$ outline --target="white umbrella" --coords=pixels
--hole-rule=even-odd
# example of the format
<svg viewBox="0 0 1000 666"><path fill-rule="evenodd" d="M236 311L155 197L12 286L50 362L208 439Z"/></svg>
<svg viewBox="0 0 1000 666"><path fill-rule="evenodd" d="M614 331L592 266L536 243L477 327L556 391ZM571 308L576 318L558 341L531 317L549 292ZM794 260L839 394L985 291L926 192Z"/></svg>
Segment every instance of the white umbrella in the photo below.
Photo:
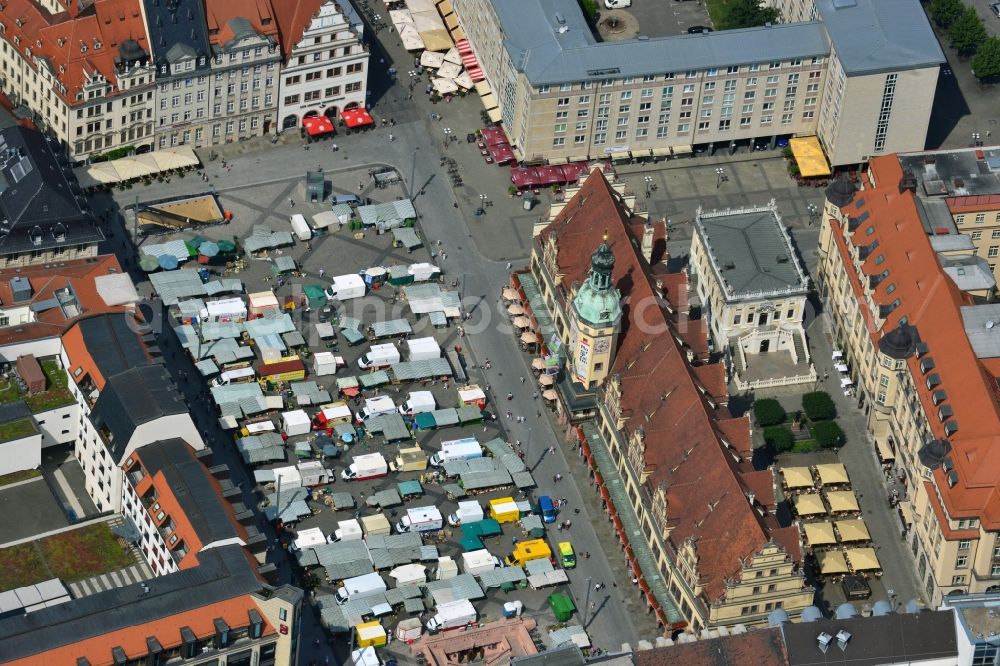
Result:
<svg viewBox="0 0 1000 666"><path fill-rule="evenodd" d="M463 61L456 47L453 47L445 53L443 58L445 62L449 62L461 65Z"/></svg>
<svg viewBox="0 0 1000 666"><path fill-rule="evenodd" d="M452 79L433 78L433 88L440 94L448 94L457 92L458 88L457 84Z"/></svg>
<svg viewBox="0 0 1000 666"><path fill-rule="evenodd" d="M454 79L460 75L463 67L461 65L449 62L444 62L438 70L437 75L438 77L450 79Z"/></svg>
<svg viewBox="0 0 1000 666"><path fill-rule="evenodd" d="M455 78L455 83L462 88L467 90L473 87L474 83L470 75L464 70L459 76Z"/></svg>
<svg viewBox="0 0 1000 666"><path fill-rule="evenodd" d="M421 66L435 69L440 68L444 61L444 57L441 53L429 51L425 51L421 54L420 61Z"/></svg>

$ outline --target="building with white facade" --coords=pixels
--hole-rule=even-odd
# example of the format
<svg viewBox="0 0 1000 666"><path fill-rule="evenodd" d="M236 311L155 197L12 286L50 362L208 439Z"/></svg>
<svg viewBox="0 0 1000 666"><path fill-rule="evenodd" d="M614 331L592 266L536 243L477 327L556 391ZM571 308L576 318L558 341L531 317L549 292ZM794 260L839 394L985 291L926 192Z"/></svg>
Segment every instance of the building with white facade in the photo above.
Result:
<svg viewBox="0 0 1000 666"><path fill-rule="evenodd" d="M809 283L773 200L766 206L710 211L699 210L695 218L689 266L696 277L697 288L715 351L725 352L738 382L778 381L787 384L815 381L815 372L810 364L803 323ZM767 364L760 363L767 354Z"/></svg>
<svg viewBox="0 0 1000 666"><path fill-rule="evenodd" d="M287 0L276 7L284 63L280 79L278 98L278 116L282 130L298 127L304 117L324 115L335 120L342 110L365 106L366 100L369 52L363 42L363 24L349 0Z"/></svg>
<svg viewBox="0 0 1000 666"><path fill-rule="evenodd" d="M607 157L614 159L651 158L752 145L770 148L795 136L817 135L833 165L857 164L882 153L923 149L940 66L945 59L918 0L816 0L817 20L804 20L810 13L796 14L796 22L704 34L597 41L575 0L453 0L454 12L497 99L505 131L519 159L569 161Z"/></svg>
<svg viewBox="0 0 1000 666"><path fill-rule="evenodd" d="M152 48L156 80L156 148L183 145L202 146L219 144L268 133L274 126L280 57L277 38L277 26L269 0L255 0L244 3L233 0L144 0L142 6Z"/></svg>
<svg viewBox="0 0 1000 666"><path fill-rule="evenodd" d="M83 416L74 454L84 470L88 493L100 511L121 511L124 472L122 466L127 458L138 449L168 436L182 439L196 450L204 449L205 444L182 399L163 364L159 349L142 341L150 329L131 315L123 313L86 318L74 324L63 336L63 362L71 377L70 388L80 407Z"/></svg>

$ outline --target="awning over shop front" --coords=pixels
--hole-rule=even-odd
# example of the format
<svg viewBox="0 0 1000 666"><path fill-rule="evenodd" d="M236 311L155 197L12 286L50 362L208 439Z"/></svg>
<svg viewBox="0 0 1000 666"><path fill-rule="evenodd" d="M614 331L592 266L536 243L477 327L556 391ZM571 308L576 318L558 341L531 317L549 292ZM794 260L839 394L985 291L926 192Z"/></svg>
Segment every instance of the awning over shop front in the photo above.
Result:
<svg viewBox="0 0 1000 666"><path fill-rule="evenodd" d="M888 446L888 442L882 439L877 439L876 442L879 455L881 460L885 462L895 461L895 455Z"/></svg>
<svg viewBox="0 0 1000 666"><path fill-rule="evenodd" d="M618 151L614 152L611 152L609 156L613 160L620 160L629 159L631 155L629 151Z"/></svg>
<svg viewBox="0 0 1000 666"><path fill-rule="evenodd" d="M486 112L488 117L490 121L495 123L501 121L502 117L500 110L496 108L486 110Z"/></svg>
<svg viewBox="0 0 1000 666"><path fill-rule="evenodd" d="M674 155L689 154L693 152L693 146L689 145L681 145L677 146L673 146L672 151Z"/></svg>
<svg viewBox="0 0 1000 666"><path fill-rule="evenodd" d="M651 149L651 155L656 156L666 156L670 155L672 151L670 147L663 147L661 148L655 148Z"/></svg>
<svg viewBox="0 0 1000 666"><path fill-rule="evenodd" d="M348 128L352 128L374 124L374 121L368 112L362 108L357 108L353 109L348 109L341 112L341 117Z"/></svg>
<svg viewBox="0 0 1000 666"><path fill-rule="evenodd" d="M790 146L801 176L808 177L826 176L831 174L830 167L816 135L804 137L798 137L790 139Z"/></svg>
<svg viewBox="0 0 1000 666"><path fill-rule="evenodd" d="M304 128L309 136L315 136L332 133L336 130L332 122L327 116L317 116L304 118L302 122Z"/></svg>
<svg viewBox="0 0 1000 666"><path fill-rule="evenodd" d="M483 102L484 108L488 109L497 108L497 101L495 95L491 92L481 96Z"/></svg>

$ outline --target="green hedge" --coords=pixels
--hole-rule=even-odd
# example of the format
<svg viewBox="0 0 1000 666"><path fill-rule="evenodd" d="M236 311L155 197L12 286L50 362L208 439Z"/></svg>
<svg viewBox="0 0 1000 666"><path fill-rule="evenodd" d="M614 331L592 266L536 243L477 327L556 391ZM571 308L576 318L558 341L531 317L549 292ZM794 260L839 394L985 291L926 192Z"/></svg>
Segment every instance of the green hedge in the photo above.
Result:
<svg viewBox="0 0 1000 666"><path fill-rule="evenodd" d="M792 450L794 443L794 438L791 432L787 428L779 426L775 426L764 429L763 437L766 444L773 453L777 454L786 452Z"/></svg>
<svg viewBox="0 0 1000 666"><path fill-rule="evenodd" d="M831 420L836 417L836 408L830 395L826 392L818 391L804 394L802 398L802 405L807 417L811 421L826 421Z"/></svg>
<svg viewBox="0 0 1000 666"><path fill-rule="evenodd" d="M831 448L841 446L845 440L845 434L841 427L834 421L825 421L814 424L811 429L814 438L819 445L824 448Z"/></svg>
<svg viewBox="0 0 1000 666"><path fill-rule="evenodd" d="M781 424L785 422L787 415L784 409L776 399L761 399L754 402L753 408L755 419L760 426L765 427Z"/></svg>

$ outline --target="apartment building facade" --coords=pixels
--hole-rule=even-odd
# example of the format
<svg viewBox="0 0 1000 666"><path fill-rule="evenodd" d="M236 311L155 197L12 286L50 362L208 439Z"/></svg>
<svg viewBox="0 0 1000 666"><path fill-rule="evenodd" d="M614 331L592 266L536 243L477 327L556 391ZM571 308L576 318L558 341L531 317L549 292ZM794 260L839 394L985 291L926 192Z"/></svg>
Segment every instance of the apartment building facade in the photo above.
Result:
<svg viewBox="0 0 1000 666"><path fill-rule="evenodd" d="M144 0L142 5L152 45L156 87L156 148L181 145L204 146L231 142L272 132L275 123L280 61L277 24L269 0L256 0L246 3L229 0L208 3L203 0Z"/></svg>
<svg viewBox="0 0 1000 666"><path fill-rule="evenodd" d="M0 86L13 103L29 108L37 125L60 142L74 159L80 160L118 148L149 148L152 144L154 96L153 74L144 24L135 4L122 0L99 0L89 5L85 13L77 3L49 1L15 0L6 4L0 23Z"/></svg>
<svg viewBox="0 0 1000 666"><path fill-rule="evenodd" d="M943 57L917 0L858 0L852 4L820 0L822 22L798 22L743 30L597 43L576 3L564 0L551 3L498 0L456 0L452 6L498 99L504 126L521 158L530 161L609 157L616 159L657 157L752 144L771 147L793 136L818 134L833 165L860 163L873 154L923 148L938 69ZM885 48L886 39L900 47ZM851 55L844 61L838 48Z"/></svg>
<svg viewBox="0 0 1000 666"><path fill-rule="evenodd" d="M795 528L779 528L773 514L775 504L772 473L752 471L749 420L724 416L728 398L723 365L705 363L707 332L702 321L685 318L682 303L687 287L683 274L668 274L656 256L656 238L664 233L630 210L626 199L595 171L535 240L529 272L514 274L549 353L559 352L567 361L556 384L562 418L576 421L582 452L594 470L609 515L651 610L665 629L767 624L767 614L781 607L792 617L813 603L813 590L805 583ZM592 405L582 405L586 391L596 391ZM628 299L628 312L619 308L618 298ZM587 414L581 421L573 411ZM680 506L701 509L677 511Z"/></svg>
<svg viewBox="0 0 1000 666"><path fill-rule="evenodd" d="M276 6L282 46L283 60L278 96L278 115L281 130L298 128L303 118L322 115L336 120L342 110L366 106L369 51L363 41L364 24L348 0L294 0Z"/></svg>
<svg viewBox="0 0 1000 666"><path fill-rule="evenodd" d="M1000 429L1000 411L996 386L1000 371L1000 348L994 323L1000 315L1000 308L979 298L984 280L966 280L967 271L950 270L956 247L948 243L948 252L938 252L940 236L929 236L923 209L917 206L916 181L908 176L895 155L872 160L856 193L852 185L841 180L829 189L820 239L819 286L828 306L837 339L858 388L859 404L867 414L869 431L885 457L891 458L907 491L902 498L900 520L927 596L935 605L949 595L1000 590L1000 524L997 520L997 470L992 449ZM984 266L982 272L995 287L990 271ZM986 261L972 256L968 251L973 266Z"/></svg>

